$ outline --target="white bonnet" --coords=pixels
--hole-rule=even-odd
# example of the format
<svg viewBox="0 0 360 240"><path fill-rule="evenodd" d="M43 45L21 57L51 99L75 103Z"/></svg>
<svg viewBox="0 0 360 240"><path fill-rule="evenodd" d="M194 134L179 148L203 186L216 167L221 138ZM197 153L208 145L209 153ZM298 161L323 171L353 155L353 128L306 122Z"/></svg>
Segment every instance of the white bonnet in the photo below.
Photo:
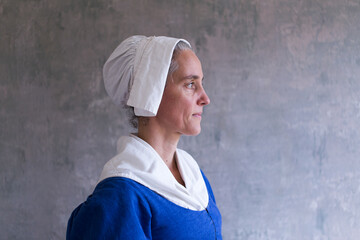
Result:
<svg viewBox="0 0 360 240"><path fill-rule="evenodd" d="M128 38L122 42L114 51L106 62L103 68L103 73L105 88L112 100L119 105L126 105L134 107L136 116L156 116L162 97L174 49L176 45L180 40L191 46L186 40L161 36L159 37L149 37L137 35Z"/></svg>

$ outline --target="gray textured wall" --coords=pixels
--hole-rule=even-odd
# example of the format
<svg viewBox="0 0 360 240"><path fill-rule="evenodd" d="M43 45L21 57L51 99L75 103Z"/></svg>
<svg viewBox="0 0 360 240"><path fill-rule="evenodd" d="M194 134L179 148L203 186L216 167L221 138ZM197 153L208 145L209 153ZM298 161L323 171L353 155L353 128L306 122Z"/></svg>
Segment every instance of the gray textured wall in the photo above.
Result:
<svg viewBox="0 0 360 240"><path fill-rule="evenodd" d="M104 90L101 73L103 63L120 41L133 34L156 35L168 35L187 38L195 47L203 65L208 93L212 101L205 113L202 133L196 137L184 137L180 146L194 155L212 183L223 218L223 239L260 240L326 240L360 239L360 2L356 0L191 0L184 1L164 0L119 1L91 0L0 0L0 239L64 239L67 220L72 210L92 192L103 165L115 152L115 143L118 137L131 131L125 115L112 104Z"/></svg>

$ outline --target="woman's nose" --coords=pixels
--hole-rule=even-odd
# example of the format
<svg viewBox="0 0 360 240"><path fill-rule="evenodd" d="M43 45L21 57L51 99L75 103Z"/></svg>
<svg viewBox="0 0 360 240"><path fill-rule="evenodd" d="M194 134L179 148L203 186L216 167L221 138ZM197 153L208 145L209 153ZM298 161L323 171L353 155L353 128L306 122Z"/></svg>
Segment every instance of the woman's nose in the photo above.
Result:
<svg viewBox="0 0 360 240"><path fill-rule="evenodd" d="M202 91L199 98L198 103L200 105L204 106L209 104L210 102L210 100L204 89L202 87Z"/></svg>

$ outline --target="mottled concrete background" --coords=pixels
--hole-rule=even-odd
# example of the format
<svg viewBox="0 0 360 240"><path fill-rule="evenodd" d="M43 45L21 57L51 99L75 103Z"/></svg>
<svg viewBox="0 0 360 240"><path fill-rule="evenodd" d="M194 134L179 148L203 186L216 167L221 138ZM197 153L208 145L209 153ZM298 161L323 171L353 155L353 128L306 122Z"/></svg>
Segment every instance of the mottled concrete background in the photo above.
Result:
<svg viewBox="0 0 360 240"><path fill-rule="evenodd" d="M126 119L126 115L112 104L105 92L101 72L105 60L121 40L133 34L156 35L168 35L186 38L194 45L203 65L208 93L212 101L203 118L203 131L198 137L184 137L180 146L193 154L211 181L223 219L223 239L258 240L360 240L360 0L186 0L182 1L166 0L117 1L113 0L0 0L0 239L64 239L67 221L72 210L92 192L104 163L115 154L115 144L118 137L131 131Z"/></svg>

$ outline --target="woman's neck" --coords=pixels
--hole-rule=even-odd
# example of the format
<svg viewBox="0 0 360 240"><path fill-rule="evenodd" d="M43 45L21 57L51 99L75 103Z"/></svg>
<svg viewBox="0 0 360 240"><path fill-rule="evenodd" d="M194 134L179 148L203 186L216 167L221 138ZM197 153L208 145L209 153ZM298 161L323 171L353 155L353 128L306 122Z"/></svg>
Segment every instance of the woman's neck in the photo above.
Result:
<svg viewBox="0 0 360 240"><path fill-rule="evenodd" d="M179 141L181 134L177 133L170 133L162 128L158 127L158 125L152 123L150 119L145 119L145 122L141 117L139 120L138 137L145 141L154 148L156 152L157 152L168 167L174 176L177 181L181 184L185 186L184 182L177 166L176 157L176 153L177 145Z"/></svg>
<svg viewBox="0 0 360 240"><path fill-rule="evenodd" d="M139 123L138 133L138 137L142 139L152 146L160 156L169 168L173 166L175 158L175 154L178 142L180 138L180 136L181 135L177 136L173 134L168 134L160 129L155 128L147 125L142 127Z"/></svg>

